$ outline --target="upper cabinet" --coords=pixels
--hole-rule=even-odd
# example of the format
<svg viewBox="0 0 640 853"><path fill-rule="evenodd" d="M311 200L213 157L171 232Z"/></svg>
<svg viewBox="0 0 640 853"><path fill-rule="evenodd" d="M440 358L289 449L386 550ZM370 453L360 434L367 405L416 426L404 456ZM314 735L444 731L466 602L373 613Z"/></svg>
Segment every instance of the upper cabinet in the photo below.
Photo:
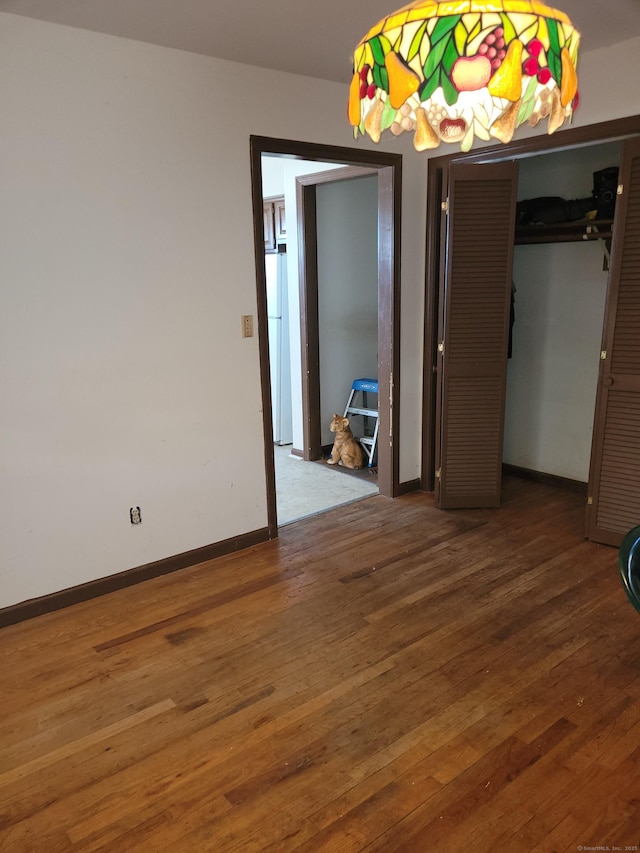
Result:
<svg viewBox="0 0 640 853"><path fill-rule="evenodd" d="M264 246L265 252L275 251L275 228L273 203L264 201L263 204L263 224Z"/></svg>
<svg viewBox="0 0 640 853"><path fill-rule="evenodd" d="M265 252L276 252L279 244L286 243L286 224L284 196L268 198L263 200L263 221L264 243Z"/></svg>

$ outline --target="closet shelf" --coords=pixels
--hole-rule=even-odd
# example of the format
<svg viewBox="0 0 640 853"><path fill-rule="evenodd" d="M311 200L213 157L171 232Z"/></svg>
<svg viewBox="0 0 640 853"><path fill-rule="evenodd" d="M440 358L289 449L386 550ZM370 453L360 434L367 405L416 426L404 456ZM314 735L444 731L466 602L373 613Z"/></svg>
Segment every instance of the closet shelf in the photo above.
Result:
<svg viewBox="0 0 640 853"><path fill-rule="evenodd" d="M549 225L537 225L517 226L515 233L515 244L527 244L573 242L596 240L611 240L613 219L594 219L560 223Z"/></svg>

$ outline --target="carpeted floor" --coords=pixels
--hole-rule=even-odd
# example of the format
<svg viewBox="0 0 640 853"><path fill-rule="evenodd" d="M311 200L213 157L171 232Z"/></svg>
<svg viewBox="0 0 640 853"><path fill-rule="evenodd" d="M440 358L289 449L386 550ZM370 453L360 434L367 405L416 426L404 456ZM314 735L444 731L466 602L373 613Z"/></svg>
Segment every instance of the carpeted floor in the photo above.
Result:
<svg viewBox="0 0 640 853"><path fill-rule="evenodd" d="M278 524L282 525L378 493L377 480L377 473L375 469L362 469L358 471L350 471L337 466L330 466L325 461L317 462L306 462L300 458L290 454L290 446L276 446L274 447L275 462Z"/></svg>

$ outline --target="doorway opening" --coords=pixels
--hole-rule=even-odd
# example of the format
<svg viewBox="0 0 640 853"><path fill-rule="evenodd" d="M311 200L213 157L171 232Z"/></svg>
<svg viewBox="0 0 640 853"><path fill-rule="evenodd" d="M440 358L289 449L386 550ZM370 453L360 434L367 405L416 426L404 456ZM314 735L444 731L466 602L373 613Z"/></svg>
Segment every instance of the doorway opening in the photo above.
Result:
<svg viewBox="0 0 640 853"><path fill-rule="evenodd" d="M397 405L399 334L399 244L401 156L258 137L251 137L251 152L259 339L261 368L267 498L270 537L276 536L279 524L376 492L394 497L398 489ZM373 464L355 472L325 465L333 440L328 426L334 412L343 414L352 381L370 373L386 392L379 394L377 454ZM316 508L301 500L298 510L287 509L278 496L286 486L284 464L298 480L303 469L326 482L329 502ZM283 348L282 335L274 330L283 314L271 312L268 298L270 267L286 268L286 285L290 336ZM265 253L265 203L284 196L286 239ZM278 354L289 350L292 423L291 435L283 438L281 402L287 395L278 384L278 374L287 364ZM365 228L359 220L370 221L370 251L357 251L361 238L350 229L350 222ZM282 194L270 179L268 173L275 162L289 177ZM352 263L369 269L359 286L350 270ZM320 486L304 487L307 497L320 494ZM361 436L368 425L354 422L354 434ZM341 358L346 362L341 376L336 369ZM264 260L274 252L281 260Z"/></svg>

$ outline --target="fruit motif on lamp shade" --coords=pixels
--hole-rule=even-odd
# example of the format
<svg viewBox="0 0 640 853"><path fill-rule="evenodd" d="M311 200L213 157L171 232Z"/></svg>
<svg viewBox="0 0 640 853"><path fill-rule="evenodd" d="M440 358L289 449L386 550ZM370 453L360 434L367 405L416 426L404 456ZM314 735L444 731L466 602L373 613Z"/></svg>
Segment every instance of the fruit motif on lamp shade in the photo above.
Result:
<svg viewBox="0 0 640 853"><path fill-rule="evenodd" d="M347 111L355 136L366 133L376 143L385 129L396 135L413 130L416 150L435 148L442 142L459 143L462 152L470 149L475 139L510 141L517 126L527 122L533 127L546 117L550 134L571 118L578 101L577 59L580 36L564 13L535 0L504 0L436 2L432 0L417 0L382 20L366 34L354 51L354 70Z"/></svg>

